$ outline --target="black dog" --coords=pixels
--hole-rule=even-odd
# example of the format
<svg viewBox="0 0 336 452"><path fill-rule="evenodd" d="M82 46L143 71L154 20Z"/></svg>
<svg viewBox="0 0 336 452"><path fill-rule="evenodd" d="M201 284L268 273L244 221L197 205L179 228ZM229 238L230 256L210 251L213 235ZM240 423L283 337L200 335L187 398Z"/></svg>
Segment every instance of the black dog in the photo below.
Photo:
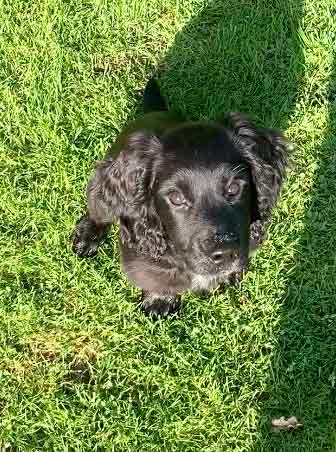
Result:
<svg viewBox="0 0 336 452"><path fill-rule="evenodd" d="M81 218L76 228L74 238L74 250L80 256L91 256L96 254L99 244L105 239L112 221L118 220L120 225L120 241L122 265L130 280L143 291L141 306L143 310L154 315L166 315L175 311L179 308L178 294L189 289L195 291L209 290L221 283L230 283L238 280L247 265L249 252L260 244L264 236L265 227L278 197L285 173L288 159L288 145L281 132L268 129L260 129L239 113L231 113L226 120L210 122L185 122L175 114L167 111L155 80L151 80L144 91L145 115L128 125L112 147L112 156L99 163L95 173L88 186L88 214Z"/></svg>

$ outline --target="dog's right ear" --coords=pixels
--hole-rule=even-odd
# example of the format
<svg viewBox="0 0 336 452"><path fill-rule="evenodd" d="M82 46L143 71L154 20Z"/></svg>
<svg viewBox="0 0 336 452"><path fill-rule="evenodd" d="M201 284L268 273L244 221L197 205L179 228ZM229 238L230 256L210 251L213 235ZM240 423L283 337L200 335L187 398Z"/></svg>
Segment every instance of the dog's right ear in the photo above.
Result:
<svg viewBox="0 0 336 452"><path fill-rule="evenodd" d="M153 175L157 160L160 154L161 144L158 138L149 132L143 131L139 131L129 136L125 148L121 151L116 159L109 157L102 161L98 162L94 175L89 183L87 194L89 216L98 224L111 223L115 220L121 217L133 217L141 214L141 210L146 210L147 199L150 193L154 175Z"/></svg>

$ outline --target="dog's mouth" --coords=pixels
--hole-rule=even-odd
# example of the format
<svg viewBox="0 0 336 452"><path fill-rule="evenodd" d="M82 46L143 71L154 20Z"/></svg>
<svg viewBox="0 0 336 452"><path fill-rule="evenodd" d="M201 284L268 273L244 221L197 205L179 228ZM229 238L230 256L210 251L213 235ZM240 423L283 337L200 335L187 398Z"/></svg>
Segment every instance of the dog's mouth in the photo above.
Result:
<svg viewBox="0 0 336 452"><path fill-rule="evenodd" d="M248 255L239 251L235 250L231 252L228 252L225 258L219 262L215 262L207 256L192 256L187 259L187 264L190 270L198 274L204 275L223 274L229 274L233 272L237 272L241 271L246 267L248 260Z"/></svg>

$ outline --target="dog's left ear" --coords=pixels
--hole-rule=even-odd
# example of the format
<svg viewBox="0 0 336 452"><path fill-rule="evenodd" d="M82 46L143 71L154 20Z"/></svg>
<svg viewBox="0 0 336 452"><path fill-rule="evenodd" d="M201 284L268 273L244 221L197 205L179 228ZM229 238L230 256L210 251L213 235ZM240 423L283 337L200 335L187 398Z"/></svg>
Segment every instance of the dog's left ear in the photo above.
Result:
<svg viewBox="0 0 336 452"><path fill-rule="evenodd" d="M289 160L289 153L292 147L280 130L257 128L248 118L239 113L231 113L228 118L229 126L232 130L235 144L239 146L243 156L250 166L257 197L257 212L260 219L265 220L269 217L272 209L275 205L279 195L286 172Z"/></svg>

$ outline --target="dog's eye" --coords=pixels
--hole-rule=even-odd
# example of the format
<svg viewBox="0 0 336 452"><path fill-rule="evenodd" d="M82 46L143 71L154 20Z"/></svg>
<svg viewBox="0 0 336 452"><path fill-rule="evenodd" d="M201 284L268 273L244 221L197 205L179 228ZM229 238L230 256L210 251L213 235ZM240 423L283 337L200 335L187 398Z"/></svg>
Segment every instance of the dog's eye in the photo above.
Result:
<svg viewBox="0 0 336 452"><path fill-rule="evenodd" d="M232 182L226 189L226 194L233 197L238 195L240 191L240 184L237 182Z"/></svg>
<svg viewBox="0 0 336 452"><path fill-rule="evenodd" d="M177 191L174 191L169 193L168 197L171 203L175 206L180 206L186 204L186 200L182 194L183 193L181 193Z"/></svg>

